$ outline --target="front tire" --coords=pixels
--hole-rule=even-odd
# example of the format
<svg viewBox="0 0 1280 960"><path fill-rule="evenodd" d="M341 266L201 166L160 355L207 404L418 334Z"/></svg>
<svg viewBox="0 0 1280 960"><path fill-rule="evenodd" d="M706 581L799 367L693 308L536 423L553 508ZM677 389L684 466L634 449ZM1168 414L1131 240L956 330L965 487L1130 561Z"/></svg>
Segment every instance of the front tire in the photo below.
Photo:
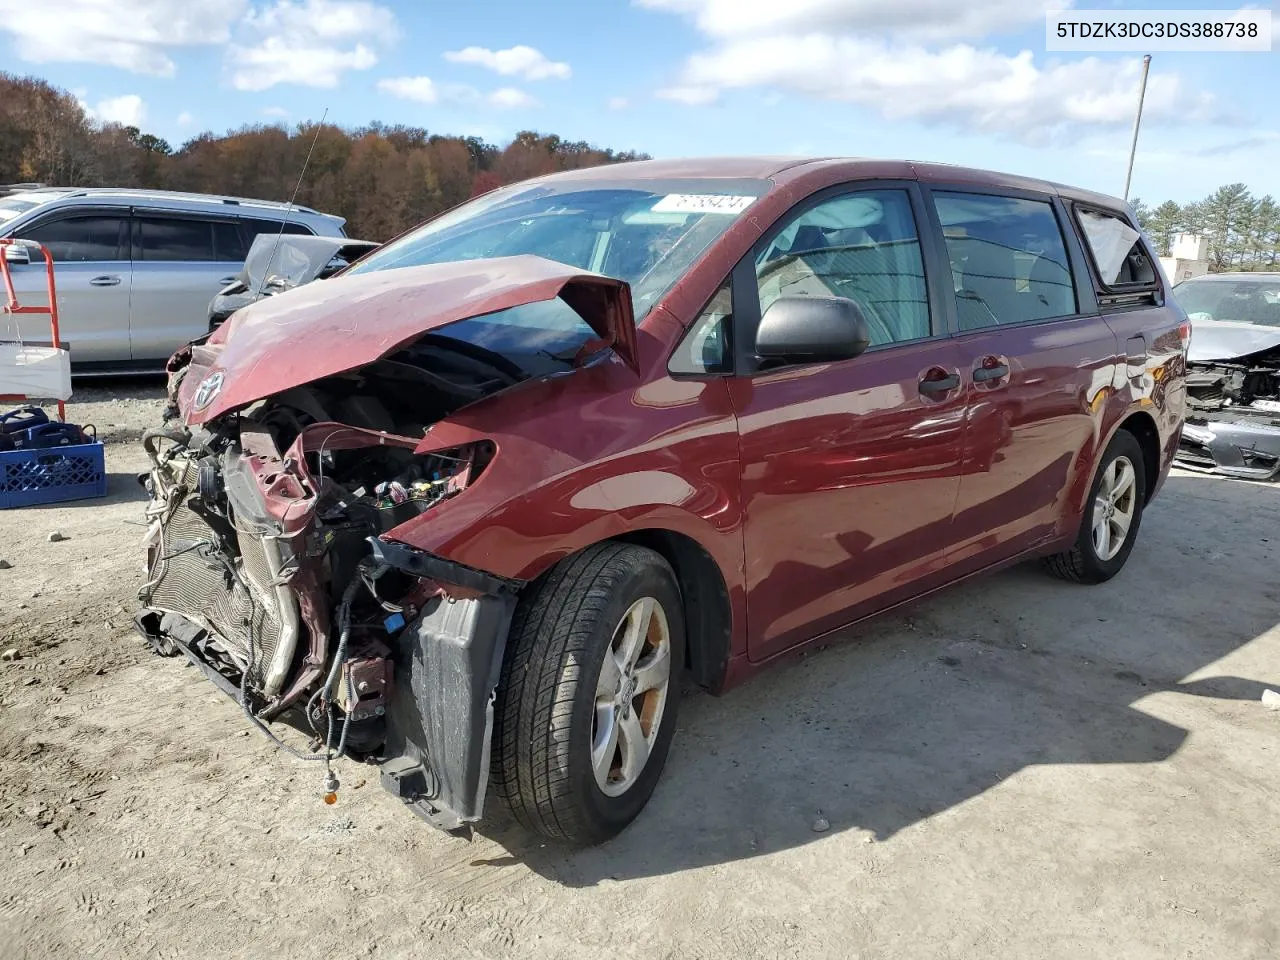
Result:
<svg viewBox="0 0 1280 960"><path fill-rule="evenodd" d="M681 598L674 572L662 556L648 548L622 543L599 544L561 562L526 591L515 612L495 704L494 783L519 822L546 837L578 844L599 843L616 835L637 816L656 787L674 731L685 645Z"/></svg>
<svg viewBox="0 0 1280 960"><path fill-rule="evenodd" d="M1113 578L1125 564L1136 540L1146 499L1147 483L1143 451L1136 438L1126 430L1120 430L1107 447L1094 479L1076 542L1071 549L1046 559L1047 568L1060 578L1080 583L1097 584Z"/></svg>

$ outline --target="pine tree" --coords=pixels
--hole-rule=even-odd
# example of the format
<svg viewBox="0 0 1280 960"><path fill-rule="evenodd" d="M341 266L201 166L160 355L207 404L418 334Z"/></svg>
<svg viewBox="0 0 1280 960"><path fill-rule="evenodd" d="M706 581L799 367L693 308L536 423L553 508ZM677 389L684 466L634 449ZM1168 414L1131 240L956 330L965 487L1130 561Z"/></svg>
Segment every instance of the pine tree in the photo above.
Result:
<svg viewBox="0 0 1280 960"><path fill-rule="evenodd" d="M1210 259L1213 269L1220 271L1228 268L1236 263L1242 252L1241 233L1251 219L1255 202L1245 184L1239 182L1222 186L1202 202Z"/></svg>
<svg viewBox="0 0 1280 960"><path fill-rule="evenodd" d="M1162 256L1170 255L1174 237L1182 230L1184 220L1182 208L1174 201L1165 201L1151 211L1146 228L1157 249L1158 254Z"/></svg>

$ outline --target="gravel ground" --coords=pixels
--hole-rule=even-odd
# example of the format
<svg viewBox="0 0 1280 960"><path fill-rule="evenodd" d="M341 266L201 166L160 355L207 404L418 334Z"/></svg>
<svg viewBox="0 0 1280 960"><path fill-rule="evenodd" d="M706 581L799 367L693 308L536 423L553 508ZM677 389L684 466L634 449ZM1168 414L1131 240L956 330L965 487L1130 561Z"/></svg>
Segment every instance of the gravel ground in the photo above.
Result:
<svg viewBox="0 0 1280 960"><path fill-rule="evenodd" d="M329 956L551 957L1068 958L1275 957L1280 951L1279 713L1260 702L1265 688L1280 689L1280 592L1275 575L1280 529L1280 489L1176 473L1144 521L1140 542L1124 574L1101 588L1072 587L1026 567L972 582L850 631L849 641L781 667L721 699L695 693L685 705L668 769L648 810L614 843L581 853L539 844L498 817L469 842L432 832L377 786L376 770L344 762L339 805L322 805L317 771L277 753L195 669L147 655L128 625L140 574L141 492L132 477L146 465L135 438L158 415L160 388L134 381L80 390L70 418L97 423L108 442L108 499L0 514L0 647L18 658L0 663L0 846L0 942L5 958Z"/></svg>

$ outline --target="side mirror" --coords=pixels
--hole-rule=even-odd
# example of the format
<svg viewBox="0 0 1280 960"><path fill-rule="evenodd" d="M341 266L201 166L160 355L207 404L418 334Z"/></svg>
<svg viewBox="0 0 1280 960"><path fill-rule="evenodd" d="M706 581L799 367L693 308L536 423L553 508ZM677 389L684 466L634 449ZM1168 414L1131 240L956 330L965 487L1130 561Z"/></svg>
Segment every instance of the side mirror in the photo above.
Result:
<svg viewBox="0 0 1280 960"><path fill-rule="evenodd" d="M805 362L836 361L854 358L866 350L871 340L865 316L856 302L845 298L802 296L783 296L774 301L764 313L756 335L756 353L761 358Z"/></svg>
<svg viewBox="0 0 1280 960"><path fill-rule="evenodd" d="M4 257L6 261L11 264L31 264L30 252L26 246L20 243L6 244L3 248Z"/></svg>

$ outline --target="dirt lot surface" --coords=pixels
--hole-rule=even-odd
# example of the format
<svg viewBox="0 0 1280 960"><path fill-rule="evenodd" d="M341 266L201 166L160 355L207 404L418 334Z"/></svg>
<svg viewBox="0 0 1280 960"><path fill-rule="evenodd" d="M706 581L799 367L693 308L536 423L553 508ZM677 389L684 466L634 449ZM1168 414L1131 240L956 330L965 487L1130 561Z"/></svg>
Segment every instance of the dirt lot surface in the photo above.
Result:
<svg viewBox="0 0 1280 960"><path fill-rule="evenodd" d="M140 576L141 492L131 478L145 463L134 439L159 411L159 388L134 383L83 391L71 417L96 422L109 439L107 500L0 513L0 648L18 656L0 666L0 955L7 958L274 957L765 957L1270 958L1280 955L1280 715L1259 700L1267 685L1280 690L1280 489L1176 474L1145 519L1138 547L1122 576L1101 588L1072 587L1025 567L956 588L850 632L853 639L779 668L721 699L695 693L684 705L670 764L649 809L618 841L583 853L539 845L499 818L469 842L434 833L379 788L375 769L344 762L338 806L322 805L318 771L276 752L196 670L146 654L128 625Z"/></svg>

